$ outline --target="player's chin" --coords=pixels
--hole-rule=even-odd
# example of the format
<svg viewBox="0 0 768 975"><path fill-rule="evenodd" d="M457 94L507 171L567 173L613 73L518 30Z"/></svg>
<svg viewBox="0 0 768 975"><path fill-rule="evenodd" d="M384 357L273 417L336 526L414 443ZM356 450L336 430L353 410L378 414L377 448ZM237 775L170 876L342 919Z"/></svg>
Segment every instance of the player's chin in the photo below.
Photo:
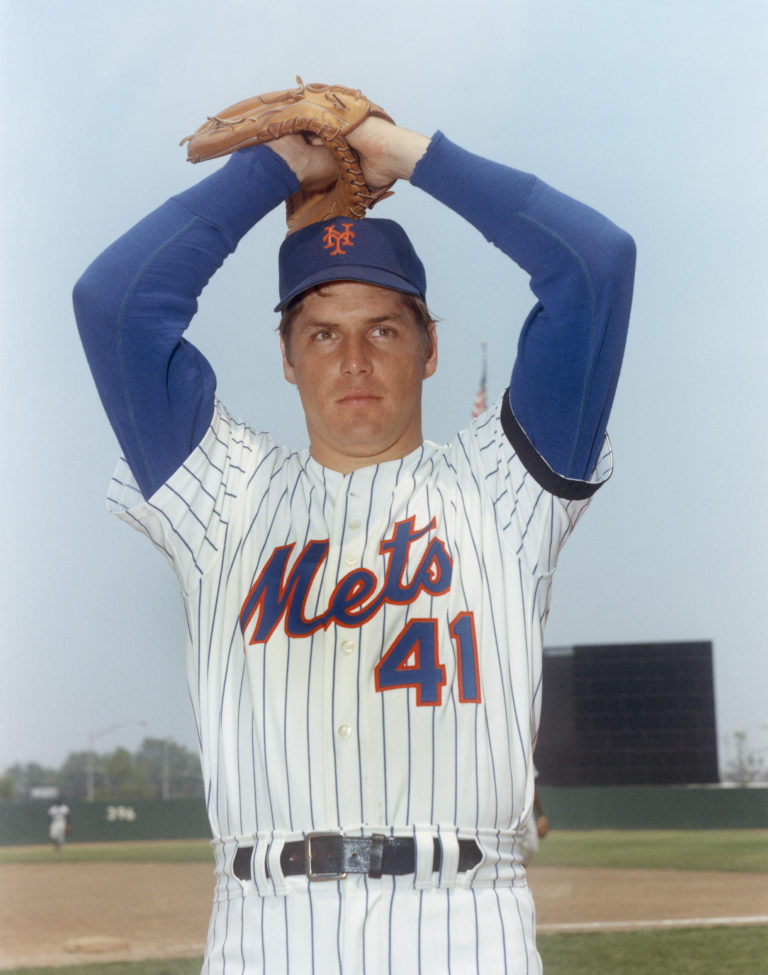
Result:
<svg viewBox="0 0 768 975"><path fill-rule="evenodd" d="M337 448L339 452L353 459L375 461L379 456L387 451L389 445L387 439L377 436L372 431L366 435L358 431L354 434L339 437L337 441Z"/></svg>
<svg viewBox="0 0 768 975"><path fill-rule="evenodd" d="M338 432L339 437L344 440L364 442L374 440L386 439L386 432L392 425L390 413L379 401L368 401L357 405L349 405L345 403L337 410L334 425Z"/></svg>

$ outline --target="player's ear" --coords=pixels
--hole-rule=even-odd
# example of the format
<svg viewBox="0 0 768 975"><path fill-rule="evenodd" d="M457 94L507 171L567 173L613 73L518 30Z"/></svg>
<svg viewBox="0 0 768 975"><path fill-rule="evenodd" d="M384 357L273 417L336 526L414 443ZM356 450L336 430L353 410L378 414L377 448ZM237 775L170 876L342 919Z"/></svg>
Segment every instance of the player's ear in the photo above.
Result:
<svg viewBox="0 0 768 975"><path fill-rule="evenodd" d="M289 383L296 384L295 372L293 367L289 360L286 350L284 339L281 336L280 340L280 344L282 359L284 375L286 379Z"/></svg>
<svg viewBox="0 0 768 975"><path fill-rule="evenodd" d="M427 329L429 344L427 355L424 362L423 378L430 378L435 372L437 367L438 357L438 348L436 327L434 322L430 322Z"/></svg>

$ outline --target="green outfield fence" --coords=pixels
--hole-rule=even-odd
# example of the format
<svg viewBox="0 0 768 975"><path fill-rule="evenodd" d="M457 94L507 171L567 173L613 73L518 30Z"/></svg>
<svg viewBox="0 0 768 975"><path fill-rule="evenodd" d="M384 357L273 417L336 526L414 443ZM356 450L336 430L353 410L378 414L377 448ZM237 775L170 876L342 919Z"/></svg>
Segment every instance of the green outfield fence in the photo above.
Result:
<svg viewBox="0 0 768 975"><path fill-rule="evenodd" d="M582 787L538 787L539 796L552 826L559 829L628 829L637 830L660 829L705 829L768 828L768 785L764 787L736 788L717 786L666 787L662 786Z"/></svg>
<svg viewBox="0 0 768 975"><path fill-rule="evenodd" d="M553 828L568 830L613 829L709 829L768 828L768 787L739 788L719 787L541 787L538 793ZM112 842L116 841L208 838L210 834L204 804L198 800L142 800L110 803L74 802L70 804L72 825L71 842ZM33 845L47 842L47 811L50 801L0 802L0 846Z"/></svg>
<svg viewBox="0 0 768 975"><path fill-rule="evenodd" d="M118 802L70 802L72 832L70 842L107 842L122 841L208 838L210 833L205 807L200 800L131 800ZM52 801L0 802L0 846L41 844L48 841L48 826L47 811Z"/></svg>

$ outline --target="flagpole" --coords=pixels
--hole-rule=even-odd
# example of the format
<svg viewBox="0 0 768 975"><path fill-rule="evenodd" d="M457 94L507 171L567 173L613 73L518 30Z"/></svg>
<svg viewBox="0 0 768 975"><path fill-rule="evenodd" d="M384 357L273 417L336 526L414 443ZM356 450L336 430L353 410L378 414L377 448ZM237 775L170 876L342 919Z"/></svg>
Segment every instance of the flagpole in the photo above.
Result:
<svg viewBox="0 0 768 975"><path fill-rule="evenodd" d="M481 341L481 377L478 389L475 398L472 411L472 418L475 419L487 409L487 342Z"/></svg>

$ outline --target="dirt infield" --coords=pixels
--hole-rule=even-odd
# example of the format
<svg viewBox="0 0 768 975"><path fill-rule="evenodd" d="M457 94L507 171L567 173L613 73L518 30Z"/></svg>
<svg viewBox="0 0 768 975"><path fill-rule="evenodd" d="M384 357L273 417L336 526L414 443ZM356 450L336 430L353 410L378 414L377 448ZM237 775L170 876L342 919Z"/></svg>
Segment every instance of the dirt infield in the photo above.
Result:
<svg viewBox="0 0 768 975"><path fill-rule="evenodd" d="M65 863L0 865L0 970L27 965L78 964L101 961L198 956L202 954L213 887L212 867L208 864L100 863ZM755 923L754 918L768 916L768 888L764 874L539 867L534 866L529 875L536 899L540 932L589 928L604 924L615 930L635 926L722 923L722 918L737 919L732 923Z"/></svg>

